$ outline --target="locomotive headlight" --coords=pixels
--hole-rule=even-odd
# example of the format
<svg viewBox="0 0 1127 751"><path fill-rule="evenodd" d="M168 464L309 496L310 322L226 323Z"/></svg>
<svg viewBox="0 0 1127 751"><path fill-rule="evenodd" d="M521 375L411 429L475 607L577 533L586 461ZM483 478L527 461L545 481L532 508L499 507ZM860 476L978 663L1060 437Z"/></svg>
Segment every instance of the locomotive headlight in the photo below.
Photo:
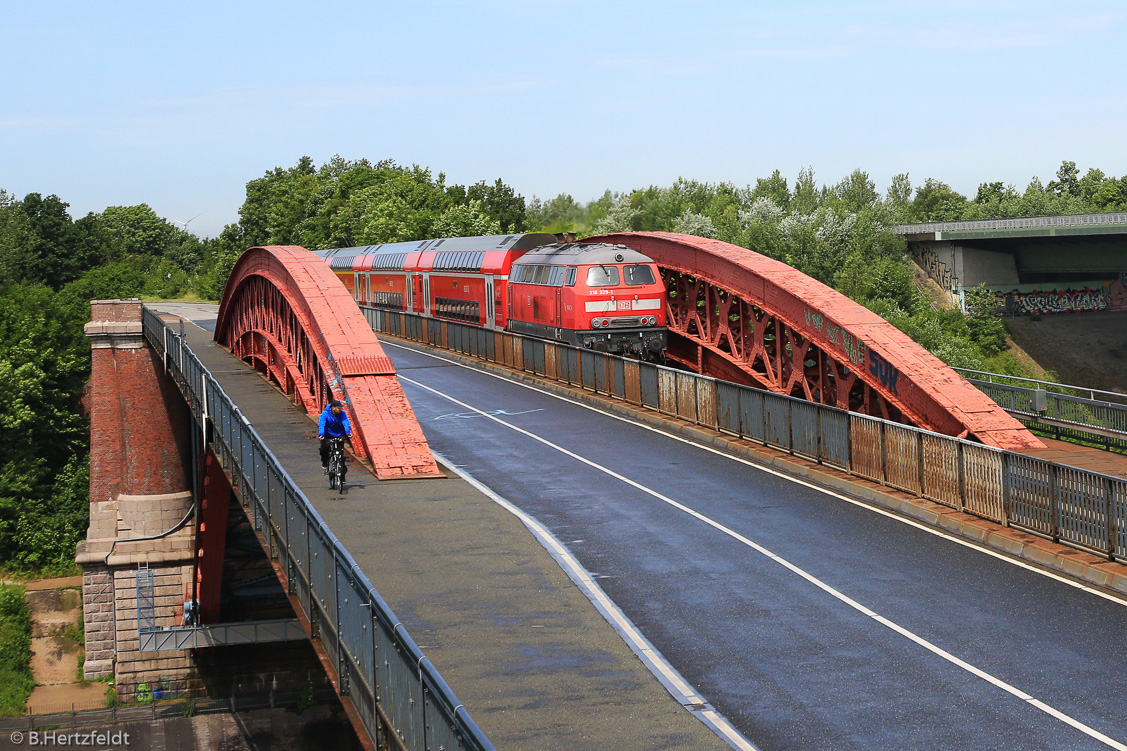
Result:
<svg viewBox="0 0 1127 751"><path fill-rule="evenodd" d="M597 319L593 319L595 320L592 320L592 327L597 328L601 327L601 321Z"/></svg>

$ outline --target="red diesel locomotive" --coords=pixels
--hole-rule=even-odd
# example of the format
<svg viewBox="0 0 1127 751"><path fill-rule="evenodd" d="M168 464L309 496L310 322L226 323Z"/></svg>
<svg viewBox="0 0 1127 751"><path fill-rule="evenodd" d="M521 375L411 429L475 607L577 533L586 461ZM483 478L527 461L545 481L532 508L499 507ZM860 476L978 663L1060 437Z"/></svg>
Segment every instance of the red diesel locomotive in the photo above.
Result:
<svg viewBox="0 0 1127 751"><path fill-rule="evenodd" d="M666 290L653 260L625 246L602 243L559 242L554 234L530 234L440 239L318 251L361 305L398 311L539 337L600 351L654 359L666 347Z"/></svg>

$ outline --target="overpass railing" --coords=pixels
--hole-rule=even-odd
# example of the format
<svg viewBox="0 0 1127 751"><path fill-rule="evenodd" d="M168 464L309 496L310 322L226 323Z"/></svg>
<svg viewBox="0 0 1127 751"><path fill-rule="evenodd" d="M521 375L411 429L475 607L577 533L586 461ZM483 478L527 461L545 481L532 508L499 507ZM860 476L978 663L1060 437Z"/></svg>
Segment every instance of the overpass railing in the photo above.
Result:
<svg viewBox="0 0 1127 751"><path fill-rule="evenodd" d="M185 343L183 337L146 308L143 319L143 333L181 389L196 420L209 432L216 457L228 472L257 531L268 540L271 557L280 563L290 595L296 598L337 673L340 694L349 696L376 747L388 747L384 725L399 739L389 745L415 751L440 748L469 751L490 751L494 748L341 543L243 415Z"/></svg>
<svg viewBox="0 0 1127 751"><path fill-rule="evenodd" d="M1000 406L1030 428L1051 430L1060 438L1102 443L1108 449L1127 450L1127 394L959 368L953 368L972 384L989 396Z"/></svg>
<svg viewBox="0 0 1127 751"><path fill-rule="evenodd" d="M364 307L360 308L376 332L439 347L623 400L694 424L790 452L960 511L1120 560L1127 560L1127 480L1055 463L896 423L667 367L451 321L441 321L407 313Z"/></svg>
<svg viewBox="0 0 1127 751"><path fill-rule="evenodd" d="M1070 226L1094 226L1127 224L1127 212L1085 214L999 219L922 223L894 226L893 231L898 234L913 234L945 232L1002 230Z"/></svg>

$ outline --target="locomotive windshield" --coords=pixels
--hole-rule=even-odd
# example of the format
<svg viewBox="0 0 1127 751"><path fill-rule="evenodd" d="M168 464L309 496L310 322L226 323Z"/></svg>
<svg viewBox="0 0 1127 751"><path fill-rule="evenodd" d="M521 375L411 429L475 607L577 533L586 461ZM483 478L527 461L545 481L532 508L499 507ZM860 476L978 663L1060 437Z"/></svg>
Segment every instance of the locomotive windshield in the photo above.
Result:
<svg viewBox="0 0 1127 751"><path fill-rule="evenodd" d="M623 267L623 274L626 284L631 286L650 285L655 283L654 276L650 267L645 265L627 265Z"/></svg>
<svg viewBox="0 0 1127 751"><path fill-rule="evenodd" d="M617 286L620 280L618 268L613 266L598 266L589 268L587 279L587 286L592 287L598 287Z"/></svg>

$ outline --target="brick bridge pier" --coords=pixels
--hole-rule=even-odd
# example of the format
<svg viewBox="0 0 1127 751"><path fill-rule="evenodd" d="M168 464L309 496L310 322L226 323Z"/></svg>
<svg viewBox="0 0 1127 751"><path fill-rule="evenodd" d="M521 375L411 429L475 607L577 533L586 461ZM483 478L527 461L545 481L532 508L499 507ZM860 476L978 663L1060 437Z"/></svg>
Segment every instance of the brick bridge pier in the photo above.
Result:
<svg viewBox="0 0 1127 751"><path fill-rule="evenodd" d="M137 300L92 301L92 319L85 329L92 346L92 372L88 398L91 426L90 523L86 540L78 545L76 559L83 569L83 596L86 643L85 678L92 679L113 675L119 698L132 698L141 682L179 692L197 690L199 678L187 650L139 652L136 574L143 567L153 572L156 611L182 617L184 600L192 590L196 547L192 487L192 435L195 428L179 390L142 336L142 304Z"/></svg>

